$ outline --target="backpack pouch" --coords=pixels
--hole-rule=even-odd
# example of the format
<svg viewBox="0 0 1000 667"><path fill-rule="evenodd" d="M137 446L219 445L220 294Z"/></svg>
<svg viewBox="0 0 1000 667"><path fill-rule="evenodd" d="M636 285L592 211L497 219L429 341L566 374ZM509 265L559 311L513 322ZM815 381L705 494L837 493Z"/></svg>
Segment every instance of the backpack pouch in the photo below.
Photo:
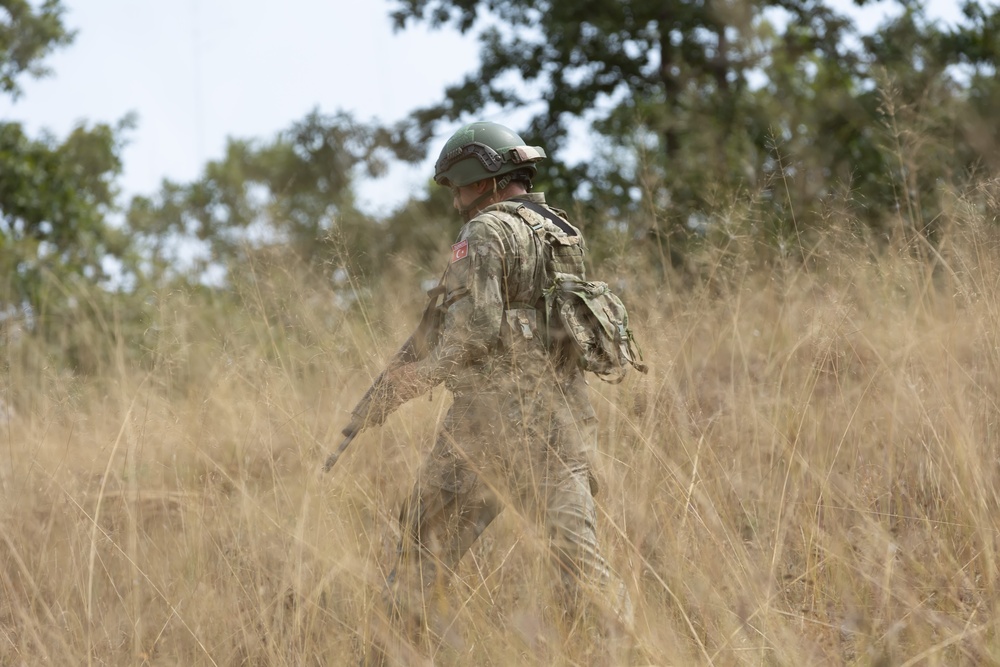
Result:
<svg viewBox="0 0 1000 667"><path fill-rule="evenodd" d="M553 314L573 347L581 367L596 374L606 381L616 383L622 380L629 365L644 373L649 369L641 361L641 353L637 350L628 322L627 312L621 300L611 291L606 283L574 280L558 277L547 295Z"/></svg>

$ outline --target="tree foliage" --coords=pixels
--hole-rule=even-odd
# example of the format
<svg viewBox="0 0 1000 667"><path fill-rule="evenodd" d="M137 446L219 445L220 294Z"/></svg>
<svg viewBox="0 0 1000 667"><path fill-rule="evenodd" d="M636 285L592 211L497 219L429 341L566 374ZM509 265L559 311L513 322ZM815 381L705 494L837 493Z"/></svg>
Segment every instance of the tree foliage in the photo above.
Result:
<svg viewBox="0 0 1000 667"><path fill-rule="evenodd" d="M39 77L49 72L40 61L54 49L72 42L73 33L66 28L62 19L64 9L59 0L45 0L38 9L34 8L28 0L1 0L0 5L0 91L17 97L21 92L17 80L23 74Z"/></svg>
<svg viewBox="0 0 1000 667"><path fill-rule="evenodd" d="M115 124L79 125L62 141L46 133L37 138L29 137L20 123L0 122L0 272L7 280L0 288L0 303L4 310L29 305L38 310L44 292L58 284L80 280L99 283L108 277L108 260L117 260L120 266L129 259L128 235L108 223L108 217L115 210L116 180L121 171L122 134L134 122L130 116ZM63 24L60 2L48 0L36 9L24 0L6 0L0 12L0 90L13 97L21 93L17 80L21 75L40 76L46 72L40 60L54 48L70 42L72 35ZM47 304L59 303L58 293Z"/></svg>
<svg viewBox="0 0 1000 667"><path fill-rule="evenodd" d="M537 110L524 134L556 154L574 137L569 130L581 120L591 128L596 145L594 158L579 164L556 163L545 185L558 194L576 194L590 200L597 216L632 220L637 209L656 211L670 234L705 225L704 216L732 193L751 191L770 203L769 223L780 227L820 220L827 199L837 192L850 192L857 215L879 229L901 208L910 211L913 224L927 225L934 217L933 184L953 181L978 164L995 161L996 127L988 112L997 98L998 9L970 0L965 6L966 22L949 29L927 19L920 0L903 0L896 14L870 36L859 35L853 23L820 0L624 0L395 0L393 17L399 30L418 22L481 33L481 66L448 90L442 103L416 111L412 119L426 137L439 122L527 107Z"/></svg>
<svg viewBox="0 0 1000 667"><path fill-rule="evenodd" d="M159 193L151 197L137 197L132 201L126 218L150 255L154 272L161 275L176 270L179 250L201 248L193 267L195 275L214 269L239 267L249 254L263 247L280 246L290 249L298 261L316 265L333 262L363 273L378 265L391 249L399 232L414 233L390 222L378 222L357 208L352 186L359 173L375 178L383 173L390 159L415 160L418 154L399 129L358 122L346 113L327 115L314 111L269 141L230 139L223 158L209 162L200 178L188 184L164 182Z"/></svg>
<svg viewBox="0 0 1000 667"><path fill-rule="evenodd" d="M2 123L0 127L0 251L0 271L11 280L15 299L33 301L32 295L44 272L62 278L81 278L96 282L108 277L104 261L109 257L125 259L128 253L128 239L122 230L108 226L107 217L114 207L115 189L114 180L121 171L118 136L122 129L104 124L77 127L62 143L46 135L36 140L28 137L19 123Z"/></svg>
<svg viewBox="0 0 1000 667"><path fill-rule="evenodd" d="M65 138L29 136L18 123L0 123L0 265L10 285L2 306L36 304L44 284L106 280L112 264L135 285L157 286L175 278L196 282L210 272L240 271L260 248L287 248L296 262L337 275L340 266L357 275L383 269L386 258L406 255L427 268L458 226L445 190L433 188L380 220L358 209L353 187L359 177L378 177L393 160L419 161L441 123L529 107L535 115L521 134L558 158L586 126L593 156L579 163L551 160L539 183L562 206L573 206L564 196L576 196L597 248L606 240L649 240L661 262L677 256L677 241L709 232L725 203L744 196L757 207L751 219L779 239L823 221L832 199L843 195L854 216L881 231L900 221L931 231L938 214L937 189L977 171L1000 168L1000 128L993 118L1000 96L996 65L1000 56L1000 10L975 0L966 1L962 22L947 28L927 19L921 0L898 0L897 12L871 35L859 35L852 23L821 0L507 0L393 0L395 24L401 30L417 22L481 33L481 65L431 107L415 110L408 121L391 127L359 121L344 112L328 115L315 111L270 139L229 139L225 152L190 183L164 182L157 193L132 200L120 225L114 223L122 137L131 123L80 125ZM0 91L16 98L23 77L44 75L44 56L72 40L59 0L0 0Z"/></svg>

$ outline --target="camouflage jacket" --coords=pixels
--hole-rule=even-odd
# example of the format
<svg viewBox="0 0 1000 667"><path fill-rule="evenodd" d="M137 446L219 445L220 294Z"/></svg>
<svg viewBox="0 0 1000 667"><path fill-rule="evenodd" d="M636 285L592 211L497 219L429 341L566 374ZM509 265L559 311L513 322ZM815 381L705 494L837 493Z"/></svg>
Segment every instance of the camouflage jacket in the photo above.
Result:
<svg viewBox="0 0 1000 667"><path fill-rule="evenodd" d="M444 278L446 288L444 325L436 346L427 357L418 363L418 370L428 387L443 382L459 402L464 396L484 392L509 392L515 384L523 392L533 391L541 386L558 384L570 399L577 419L593 417L582 372L575 368L553 369L544 340L544 292L550 281L546 271L543 235L564 239L568 235L547 218L524 206L522 202L545 205L544 194L532 193L489 206L463 226L452 249L449 265ZM574 241L581 258L579 272L583 273L582 262L585 244L579 230L566 223L577 237ZM559 209L546 208L565 221L565 214Z"/></svg>

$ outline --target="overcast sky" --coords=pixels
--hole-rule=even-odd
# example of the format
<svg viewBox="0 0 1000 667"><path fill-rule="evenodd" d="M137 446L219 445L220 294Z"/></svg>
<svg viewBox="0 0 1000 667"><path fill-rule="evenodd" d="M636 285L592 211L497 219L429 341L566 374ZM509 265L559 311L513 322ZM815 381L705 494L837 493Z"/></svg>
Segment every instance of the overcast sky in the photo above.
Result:
<svg viewBox="0 0 1000 667"><path fill-rule="evenodd" d="M24 94L15 102L0 97L0 118L23 121L33 133L45 128L62 137L79 121L116 122L132 110L138 114L138 127L129 133L122 184L125 194L152 194L164 177L180 181L196 179L206 161L221 157L227 136L268 139L317 107L324 114L346 109L359 120L397 121L416 107L439 101L445 86L458 81L477 64L477 41L451 30L431 32L419 26L394 34L388 14L395 4L384 0L284 0L279 3L260 0L179 0L175 2L138 2L134 0L65 0L67 25L79 31L73 44L52 54L46 61L53 74L40 80L23 79ZM360 189L370 208L382 208L375 199L403 200L411 189L423 187L430 175L415 169L398 169L388 183L364 184Z"/></svg>
<svg viewBox="0 0 1000 667"><path fill-rule="evenodd" d="M41 80L23 79L24 94L16 103L0 96L0 118L23 121L33 133L45 128L62 137L79 121L114 123L133 110L138 116L138 126L128 134L122 187L125 195L155 193L163 177L182 182L196 178L207 161L221 157L227 136L267 139L316 108L325 113L347 110L359 120L398 121L414 108L439 101L446 85L457 82L479 64L477 40L448 29L432 32L421 26L394 34L388 14L396 4L387 0L180 0L173 2L143 2L135 0L65 0L67 25L78 31L75 42L46 59L54 74ZM359 182L357 189L364 209L385 213L428 182L433 159L418 168L396 167L387 179ZM957 17L957 0L931 0L933 15ZM863 10L863 25L872 26L884 12L877 4ZM838 5L851 7L849 0L838 0Z"/></svg>

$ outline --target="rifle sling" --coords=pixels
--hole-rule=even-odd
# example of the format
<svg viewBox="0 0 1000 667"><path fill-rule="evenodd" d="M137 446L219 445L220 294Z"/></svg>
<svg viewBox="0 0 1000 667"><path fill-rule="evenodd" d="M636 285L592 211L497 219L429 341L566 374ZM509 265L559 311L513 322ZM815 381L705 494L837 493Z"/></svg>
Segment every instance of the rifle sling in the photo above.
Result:
<svg viewBox="0 0 1000 667"><path fill-rule="evenodd" d="M548 209L534 202L514 197L512 200L547 219L569 236L578 236L577 231L565 221L560 218Z"/></svg>

